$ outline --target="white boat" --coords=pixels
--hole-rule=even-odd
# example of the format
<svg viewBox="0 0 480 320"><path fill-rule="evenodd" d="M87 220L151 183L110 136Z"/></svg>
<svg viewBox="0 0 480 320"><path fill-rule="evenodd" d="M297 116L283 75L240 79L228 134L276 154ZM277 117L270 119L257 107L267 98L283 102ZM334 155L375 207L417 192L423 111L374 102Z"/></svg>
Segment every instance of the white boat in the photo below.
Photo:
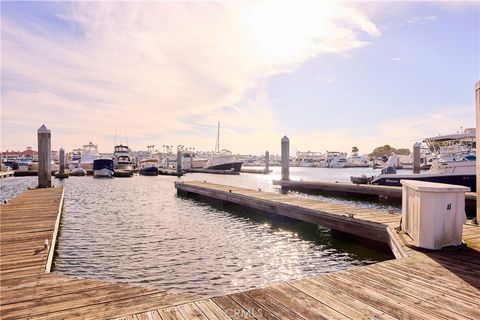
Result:
<svg viewBox="0 0 480 320"><path fill-rule="evenodd" d="M81 153L80 163L80 167L86 170L86 171L90 171L93 170L93 163L95 159L99 159L101 157L100 156L98 152L98 145L96 145L91 142L90 141L88 145L83 145Z"/></svg>
<svg viewBox="0 0 480 320"><path fill-rule="evenodd" d="M96 159L94 160L93 161L93 173L94 177L106 177L111 178L114 174L114 163L112 159Z"/></svg>
<svg viewBox="0 0 480 320"><path fill-rule="evenodd" d="M374 184L394 186L400 186L400 180L416 180L441 183L468 186L474 193L476 190L476 136L474 129L466 129L469 130L459 134L446 135L429 138L424 140L430 150L435 157L428 172L421 174L397 174L394 168L390 166L386 168L382 169L382 173L372 179L370 183Z"/></svg>
<svg viewBox="0 0 480 320"><path fill-rule="evenodd" d="M87 175L87 174L86 170L85 170L81 168L74 168L70 171L69 175L74 176L83 176Z"/></svg>
<svg viewBox="0 0 480 320"><path fill-rule="evenodd" d="M338 152L331 152L327 151L326 158L326 167L331 168L343 168L347 166L347 162L346 153Z"/></svg>
<svg viewBox="0 0 480 320"><path fill-rule="evenodd" d="M293 162L294 167L295 166L302 167L324 167L325 165L325 156L323 153L319 152L315 152L307 151L308 152L297 151L296 156L296 157Z"/></svg>
<svg viewBox="0 0 480 320"><path fill-rule="evenodd" d="M114 165L115 171L132 171L133 173L133 164L129 147L121 144L115 146L113 155L114 159Z"/></svg>

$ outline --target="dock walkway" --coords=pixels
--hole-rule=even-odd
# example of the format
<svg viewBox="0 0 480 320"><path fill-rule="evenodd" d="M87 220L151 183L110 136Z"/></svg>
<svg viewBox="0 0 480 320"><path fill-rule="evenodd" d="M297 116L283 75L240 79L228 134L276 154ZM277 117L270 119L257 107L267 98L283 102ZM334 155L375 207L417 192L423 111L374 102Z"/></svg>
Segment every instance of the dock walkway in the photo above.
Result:
<svg viewBox="0 0 480 320"><path fill-rule="evenodd" d="M104 319L141 311L193 300L194 295L184 295L170 294L147 288L110 282L66 276L50 271L58 228L62 211L63 195L63 188L47 188L27 191L4 204L0 208L1 235L0 298L0 319L70 319L74 318L89 319Z"/></svg>
<svg viewBox="0 0 480 320"><path fill-rule="evenodd" d="M459 251L421 252L413 250L397 237L392 227L398 226L399 216L368 209L360 209L347 206L323 203L313 200L294 198L282 195L234 187L196 182L175 183L177 190L234 203L283 215L291 216L301 220L312 221L313 212L317 212L319 222L331 223L336 215L339 228L344 228L350 220L356 220L356 227L370 230L373 224L383 225L383 233L394 239L393 242L400 244L401 252L395 254L398 259L378 263L363 267L356 267L349 270L306 278L243 292L201 300L167 308L162 308L118 319L324 319L480 319L480 227L472 225L464 225L464 240L468 247ZM347 213L358 213L352 219Z"/></svg>
<svg viewBox="0 0 480 320"><path fill-rule="evenodd" d="M397 259L339 272L324 274L229 295L201 299L195 296L171 294L147 288L67 276L56 273L46 273L63 202L63 188L29 190L0 207L1 230L0 319L106 319L110 318L131 320L158 319L361 319L369 318L386 319L480 319L480 227L471 225L464 225L464 240L468 246L460 251L420 252L413 250L400 240L392 228L398 225L398 216L378 211L338 205L247 189L196 182L176 183L177 189L272 212L302 219L315 219L322 224L336 223L346 230L351 227L379 241L386 241L396 252ZM45 239L50 240L45 247Z"/></svg>

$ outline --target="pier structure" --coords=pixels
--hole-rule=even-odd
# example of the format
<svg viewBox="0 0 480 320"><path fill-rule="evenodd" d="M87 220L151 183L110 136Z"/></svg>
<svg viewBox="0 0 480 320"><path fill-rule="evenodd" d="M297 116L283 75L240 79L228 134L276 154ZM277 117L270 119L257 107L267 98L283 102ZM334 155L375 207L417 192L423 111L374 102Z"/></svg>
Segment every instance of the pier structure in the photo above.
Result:
<svg viewBox="0 0 480 320"><path fill-rule="evenodd" d="M56 187L29 190L1 205L0 215L1 225L0 296L0 316L1 320L16 319L107 319L181 303L189 302L199 298L195 295L168 293L146 287L68 276L52 271L54 253L63 211L64 189Z"/></svg>
<svg viewBox="0 0 480 320"><path fill-rule="evenodd" d="M281 173L282 181L286 181L290 180L289 177L289 163L290 159L289 148L289 138L285 135L281 140Z"/></svg>
<svg viewBox="0 0 480 320"><path fill-rule="evenodd" d="M62 148L60 148L59 153L59 170L56 174L55 172L55 178L64 179L69 177L69 174L65 172L65 159L66 161L65 154L65 150Z"/></svg>
<svg viewBox="0 0 480 320"><path fill-rule="evenodd" d="M420 150L421 144L417 142L413 144L413 173L415 174L419 174L420 172Z"/></svg>
<svg viewBox="0 0 480 320"><path fill-rule="evenodd" d="M464 224L463 237L466 247L458 251L417 251L411 247L408 238L393 229L399 224L399 217L382 211L354 207L229 186L195 182L182 183L176 182L178 192L198 195L261 210L251 214L274 213L301 220L330 225L335 229L388 243L397 259L272 285L261 288L214 297L201 297L188 294L167 293L145 287L67 276L51 271L46 267L53 261L49 257L54 248L62 212L63 188L46 188L27 191L1 206L1 226L0 317L6 319L154 319L349 319L369 318L390 319L480 319L480 282L477 271L480 267L480 226Z"/></svg>
<svg viewBox="0 0 480 320"><path fill-rule="evenodd" d="M265 172L268 172L266 173L270 172L269 165L269 151L267 151L269 150L265 151Z"/></svg>
<svg viewBox="0 0 480 320"><path fill-rule="evenodd" d="M177 174L181 172L182 172L182 152L179 148L177 151L177 164L176 166Z"/></svg>
<svg viewBox="0 0 480 320"><path fill-rule="evenodd" d="M51 174L52 176L51 167L51 131L47 129L45 125L43 125L37 130L38 142L38 188L47 188L51 187Z"/></svg>

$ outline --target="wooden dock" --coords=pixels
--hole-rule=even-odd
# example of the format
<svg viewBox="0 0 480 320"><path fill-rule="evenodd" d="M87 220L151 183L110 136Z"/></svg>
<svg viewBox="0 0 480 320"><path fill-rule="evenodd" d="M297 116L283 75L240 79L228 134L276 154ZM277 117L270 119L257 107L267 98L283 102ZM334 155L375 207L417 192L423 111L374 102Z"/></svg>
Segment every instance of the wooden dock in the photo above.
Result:
<svg viewBox="0 0 480 320"><path fill-rule="evenodd" d="M362 196L377 196L395 199L402 199L402 187L388 186L365 184L359 184L336 182L308 181L299 180L301 181L290 180L286 181L280 180L276 180L272 183L279 186L283 189L307 192L322 192L332 194L352 195L355 196L359 195ZM476 200L476 192L467 192L465 196L467 204L471 203L475 204Z"/></svg>
<svg viewBox="0 0 480 320"><path fill-rule="evenodd" d="M0 305L0 319L70 319L74 318L91 319L104 319L132 313L136 313L181 302L192 301L195 297L191 295L170 294L147 288L109 282L66 276L50 271L62 210L63 188L48 188L27 191L1 206L0 214L1 228Z"/></svg>
<svg viewBox="0 0 480 320"><path fill-rule="evenodd" d="M14 176L14 171L0 171L0 179L3 178L11 177Z"/></svg>
<svg viewBox="0 0 480 320"><path fill-rule="evenodd" d="M410 248L408 240L403 241L393 228L398 225L398 216L379 211L332 204L253 190L196 182L176 183L177 190L240 204L302 219L313 219L313 213L321 217L319 222L351 226L380 241L388 241L397 259L339 272L324 274L223 296L201 298L190 295L170 294L147 288L67 276L56 273L46 273L50 252L54 245L52 241L62 210L63 192L61 188L30 190L0 206L1 230L0 319L119 319L132 320L155 319L339 319L480 319L480 227L472 225L464 225L464 237L467 247L459 251L421 252ZM46 247L45 238L51 239ZM383 235L373 235L374 231Z"/></svg>
<svg viewBox="0 0 480 320"><path fill-rule="evenodd" d="M319 217L317 221L325 221L325 225L336 219L339 229L343 230L348 225L367 231L350 230L354 233L364 232L365 236L376 238L370 232L373 225L377 225L379 230L390 244L397 259L343 271L306 278L243 292L201 300L167 308L160 308L144 313L136 314L137 319L364 319L368 318L383 319L480 319L480 228L475 225L464 225L464 241L468 247L457 251L422 252L409 248L407 235L399 236L393 228L399 225L399 216L372 210L332 204L247 189L196 182L176 182L176 189L183 193L191 193L288 216L310 222L315 211Z"/></svg>

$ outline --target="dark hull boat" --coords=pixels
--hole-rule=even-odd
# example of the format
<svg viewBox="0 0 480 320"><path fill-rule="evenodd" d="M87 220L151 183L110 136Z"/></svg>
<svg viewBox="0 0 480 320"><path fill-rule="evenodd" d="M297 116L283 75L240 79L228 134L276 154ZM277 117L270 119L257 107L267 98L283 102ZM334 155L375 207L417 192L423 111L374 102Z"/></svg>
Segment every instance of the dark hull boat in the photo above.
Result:
<svg viewBox="0 0 480 320"><path fill-rule="evenodd" d="M112 159L97 159L93 160L93 171L94 177L106 177L110 178L113 176L114 172L114 163Z"/></svg>
<svg viewBox="0 0 480 320"><path fill-rule="evenodd" d="M406 175L398 174L393 174L389 175L383 175L373 179L371 183L376 185L395 186L401 186L400 180L413 180L429 182L448 184L465 186L470 188L472 192L476 192L476 175L472 174L449 175L443 174L410 174Z"/></svg>
<svg viewBox="0 0 480 320"><path fill-rule="evenodd" d="M236 172L240 172L243 162L225 162L227 163L216 164L218 165L213 165L205 167L205 169L214 170L231 171Z"/></svg>
<svg viewBox="0 0 480 320"><path fill-rule="evenodd" d="M157 176L159 172L157 167L145 167L147 168L142 168L139 170L139 174L141 175L148 176Z"/></svg>

